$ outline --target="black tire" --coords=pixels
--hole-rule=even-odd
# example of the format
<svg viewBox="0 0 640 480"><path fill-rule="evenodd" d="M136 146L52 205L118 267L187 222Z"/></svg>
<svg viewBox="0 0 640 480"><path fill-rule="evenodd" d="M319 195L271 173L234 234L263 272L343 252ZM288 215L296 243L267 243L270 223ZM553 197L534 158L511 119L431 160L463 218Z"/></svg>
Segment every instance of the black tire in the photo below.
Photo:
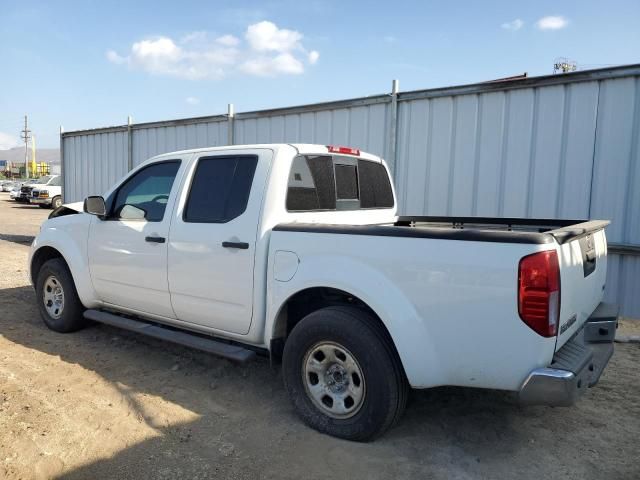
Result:
<svg viewBox="0 0 640 480"><path fill-rule="evenodd" d="M60 257L46 261L41 267L38 273L36 283L36 299L41 316L46 326L51 330L62 333L67 333L79 330L85 326L87 322L83 316L84 308L77 294L76 288L71 274L65 262ZM61 287L63 294L63 299L62 308L57 312L60 316L53 315L45 304L45 289L50 290L46 293L51 294L49 280L51 277L55 280L55 284Z"/></svg>
<svg viewBox="0 0 640 480"><path fill-rule="evenodd" d="M309 314L296 325L286 341L283 356L283 379L290 398L296 411L307 425L323 433L352 441L369 441L381 435L396 423L404 411L408 394L408 386L404 372L397 354L388 335L369 313L353 307L334 306L321 309ZM344 347L352 356L363 375L364 395L358 410L347 418L336 418L322 410L310 392L305 375L314 374L304 369L312 349L326 342Z"/></svg>
<svg viewBox="0 0 640 480"><path fill-rule="evenodd" d="M49 208L55 209L59 208L62 204L62 200L60 196L57 196L53 197L51 205L50 204Z"/></svg>

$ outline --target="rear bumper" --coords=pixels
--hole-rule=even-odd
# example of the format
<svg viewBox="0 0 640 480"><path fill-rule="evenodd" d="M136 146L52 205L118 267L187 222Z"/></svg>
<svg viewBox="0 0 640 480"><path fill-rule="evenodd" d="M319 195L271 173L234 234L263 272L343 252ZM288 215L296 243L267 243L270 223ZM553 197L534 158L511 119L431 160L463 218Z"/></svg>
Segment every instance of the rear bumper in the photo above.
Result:
<svg viewBox="0 0 640 480"><path fill-rule="evenodd" d="M520 399L522 403L533 405L572 406L588 388L596 385L614 350L614 341L617 322L618 309L616 305L601 303L584 325L561 349L557 351L549 367L533 370L525 381L520 391Z"/></svg>

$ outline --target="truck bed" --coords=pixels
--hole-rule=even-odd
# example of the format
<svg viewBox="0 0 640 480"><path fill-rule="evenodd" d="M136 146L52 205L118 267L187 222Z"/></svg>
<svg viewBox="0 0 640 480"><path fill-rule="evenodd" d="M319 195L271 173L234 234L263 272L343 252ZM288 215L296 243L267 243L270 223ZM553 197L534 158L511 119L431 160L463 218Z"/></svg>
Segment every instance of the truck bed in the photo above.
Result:
<svg viewBox="0 0 640 480"><path fill-rule="evenodd" d="M600 220L573 220L479 217L427 216L400 216L395 223L370 225L351 225L290 223L277 225L273 230L280 231L289 231L400 237L448 239L452 240L515 243L546 244L555 242L561 245L575 240L606 227L611 222Z"/></svg>
<svg viewBox="0 0 640 480"><path fill-rule="evenodd" d="M532 367L543 368L549 365L555 352L577 333L601 301L606 277L606 239L603 231L609 221L467 217L402 216L389 223L363 225L314 223L287 223L274 226L270 246L270 259L278 252L294 252L298 260L277 268L295 273L296 282L303 285L330 284L350 292L383 316L387 308L392 337L406 344L409 359L418 352L435 356L422 358L415 369L407 372L415 388L442 385L478 386L516 391ZM556 250L559 264L561 292L556 336L541 337L522 321L517 307L519 263L524 257L544 250ZM286 299L289 275L282 274L272 293Z"/></svg>

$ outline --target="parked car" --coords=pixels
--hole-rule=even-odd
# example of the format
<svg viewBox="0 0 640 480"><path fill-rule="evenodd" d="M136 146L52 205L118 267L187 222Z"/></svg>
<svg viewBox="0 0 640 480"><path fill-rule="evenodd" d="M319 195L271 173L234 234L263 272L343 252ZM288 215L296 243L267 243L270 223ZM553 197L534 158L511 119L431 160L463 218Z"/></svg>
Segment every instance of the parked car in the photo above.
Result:
<svg viewBox="0 0 640 480"><path fill-rule="evenodd" d="M333 436L360 441L375 438L397 422L404 410L409 387L421 389L447 385L517 391L524 403L568 406L597 381L612 355L617 311L602 302L607 262L606 221L462 217L400 217L386 162L375 156L347 147L278 144L211 148L170 153L154 157L136 168L102 197L94 197L54 210L33 242L28 264L44 324L56 332L72 332L93 320L208 351L241 362L261 353L282 364L284 383L296 411L309 426Z"/></svg>
<svg viewBox="0 0 640 480"><path fill-rule="evenodd" d="M4 192L9 192L15 187L16 183L12 181L5 181L0 184L0 190Z"/></svg>
<svg viewBox="0 0 640 480"><path fill-rule="evenodd" d="M60 175L51 175L42 177L38 183L33 185L31 191L31 195L28 201L32 204L36 204L43 208L59 208L62 204L62 180Z"/></svg>
<svg viewBox="0 0 640 480"><path fill-rule="evenodd" d="M16 201L23 202L28 202L34 185L38 183L39 179L31 179L21 183L20 188L20 193L15 198Z"/></svg>
<svg viewBox="0 0 640 480"><path fill-rule="evenodd" d="M20 183L16 183L14 187L10 190L10 199L17 200L20 198L22 184Z"/></svg>

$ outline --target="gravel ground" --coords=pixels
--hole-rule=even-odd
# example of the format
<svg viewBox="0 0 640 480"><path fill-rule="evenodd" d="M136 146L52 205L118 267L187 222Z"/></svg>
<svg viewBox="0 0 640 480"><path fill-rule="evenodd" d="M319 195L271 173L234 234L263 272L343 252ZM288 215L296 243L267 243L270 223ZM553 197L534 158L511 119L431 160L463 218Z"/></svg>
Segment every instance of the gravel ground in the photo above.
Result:
<svg viewBox="0 0 640 480"><path fill-rule="evenodd" d="M456 388L413 392L405 417L396 428L374 443L356 444L321 435L300 424L285 395L280 374L264 358L242 367L214 357L97 324L73 335L60 335L46 329L39 318L25 269L29 243L49 211L9 202L7 193L0 197L0 479L49 478L90 479L101 478L240 478L370 479L407 478L456 479L496 478L639 479L638 449L640 434L640 343L617 343L615 355L599 384L573 408L520 407L509 393ZM639 322L623 321L621 330L630 336L640 333Z"/></svg>

